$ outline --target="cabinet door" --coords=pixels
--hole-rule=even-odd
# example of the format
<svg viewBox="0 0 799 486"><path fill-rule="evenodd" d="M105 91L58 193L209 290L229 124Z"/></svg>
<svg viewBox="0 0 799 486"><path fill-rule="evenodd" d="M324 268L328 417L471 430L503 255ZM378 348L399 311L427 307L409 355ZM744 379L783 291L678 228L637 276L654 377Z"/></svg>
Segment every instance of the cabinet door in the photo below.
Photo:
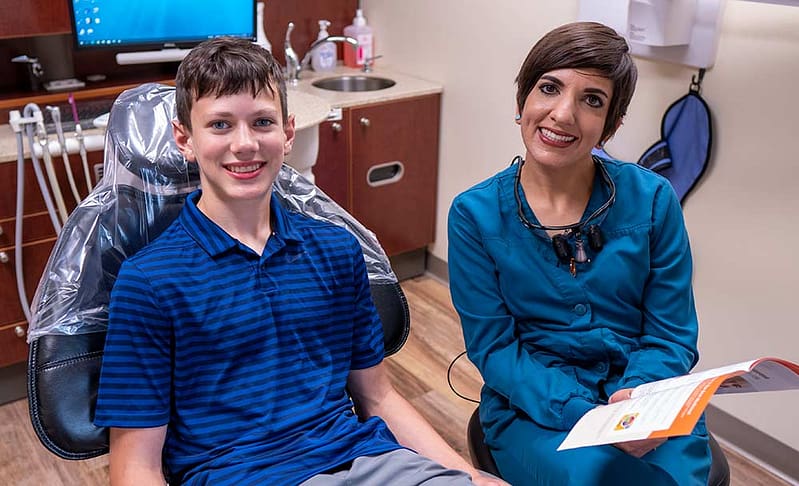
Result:
<svg viewBox="0 0 799 486"><path fill-rule="evenodd" d="M68 2L64 0L0 0L0 38L9 38L56 34L71 33L70 16L68 9Z"/></svg>
<svg viewBox="0 0 799 486"><path fill-rule="evenodd" d="M349 149L349 128L350 110L343 110L342 119L335 121L327 121L320 124L319 129L319 153L316 164L312 169L315 179L315 184L347 211L351 210L349 182L350 178Z"/></svg>
<svg viewBox="0 0 799 486"><path fill-rule="evenodd" d="M387 254L392 255L422 248L433 241L436 206L439 128L440 96L436 94L394 102L351 109L352 214L377 235Z"/></svg>

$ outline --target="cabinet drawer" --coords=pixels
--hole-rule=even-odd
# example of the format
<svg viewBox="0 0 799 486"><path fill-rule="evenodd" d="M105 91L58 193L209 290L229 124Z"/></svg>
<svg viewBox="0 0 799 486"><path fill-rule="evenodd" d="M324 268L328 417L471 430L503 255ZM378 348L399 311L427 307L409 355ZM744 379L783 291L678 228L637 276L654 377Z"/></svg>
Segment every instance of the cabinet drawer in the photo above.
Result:
<svg viewBox="0 0 799 486"><path fill-rule="evenodd" d="M27 323L21 322L5 327L0 327L0 367L4 367L13 364L26 361L28 353L28 346L26 342Z"/></svg>
<svg viewBox="0 0 799 486"><path fill-rule="evenodd" d="M0 180L4 188L0 192L0 221L15 217L16 210L17 178L17 161L0 162ZM34 214L47 211L35 174L32 163L26 158L25 163L25 177L23 207L24 214ZM71 211L77 205L69 185L63 161L61 156L53 156L53 164L66 207ZM79 196L84 197L88 194L84 173L79 155L71 154L69 159ZM103 152L90 152L88 156L91 171L91 163L102 162ZM43 163L41 163L44 177L47 178ZM93 179L94 174L90 174Z"/></svg>
<svg viewBox="0 0 799 486"><path fill-rule="evenodd" d="M47 212L30 215L26 215L23 219L23 244L42 240L55 238L55 231L50 217ZM3 231L0 235L0 250L6 251L14 246L16 227L14 218L3 221L0 221L0 227Z"/></svg>
<svg viewBox="0 0 799 486"><path fill-rule="evenodd" d="M0 326L12 323L25 321L25 317L19 301L16 283L15 263L15 254L14 249L4 250L8 258L7 263L0 263L0 305ZM28 300L30 302L37 287L41 276L54 244L55 240L51 239L37 243L23 246L23 266L25 279L25 284Z"/></svg>

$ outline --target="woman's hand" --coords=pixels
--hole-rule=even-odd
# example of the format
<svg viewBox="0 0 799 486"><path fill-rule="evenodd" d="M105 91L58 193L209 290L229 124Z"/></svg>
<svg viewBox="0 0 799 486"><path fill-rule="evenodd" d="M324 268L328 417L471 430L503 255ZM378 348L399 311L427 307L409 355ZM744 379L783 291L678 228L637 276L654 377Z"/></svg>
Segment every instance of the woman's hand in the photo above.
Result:
<svg viewBox="0 0 799 486"><path fill-rule="evenodd" d="M474 471L476 472L471 473L472 477L472 481L475 485L480 486L511 486L506 482L493 476L478 470Z"/></svg>
<svg viewBox="0 0 799 486"><path fill-rule="evenodd" d="M655 449L667 440L666 438L656 438L654 439L645 439L632 441L620 442L612 445L635 457L640 458ZM633 390L632 387L618 390L612 394L608 401L609 404L629 399Z"/></svg>

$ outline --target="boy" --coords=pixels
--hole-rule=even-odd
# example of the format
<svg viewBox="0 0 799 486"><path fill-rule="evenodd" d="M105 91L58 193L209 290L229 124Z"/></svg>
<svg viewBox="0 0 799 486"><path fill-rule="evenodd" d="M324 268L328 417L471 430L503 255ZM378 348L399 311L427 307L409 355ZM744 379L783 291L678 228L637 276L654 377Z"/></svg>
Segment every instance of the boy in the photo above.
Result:
<svg viewBox="0 0 799 486"><path fill-rule="evenodd" d="M344 229L284 210L272 194L272 184L294 140L294 118L287 113L285 83L280 69L268 52L244 39L218 38L199 45L183 60L176 76L177 121L173 122L174 139L186 159L199 164L202 189L190 195L178 219L158 238L123 264L111 297L109 325L95 419L97 425L110 427L111 484L163 484L162 453L171 481L182 484L473 484L502 484L481 475L454 452L391 386L382 363L382 328L372 302L360 244Z"/></svg>

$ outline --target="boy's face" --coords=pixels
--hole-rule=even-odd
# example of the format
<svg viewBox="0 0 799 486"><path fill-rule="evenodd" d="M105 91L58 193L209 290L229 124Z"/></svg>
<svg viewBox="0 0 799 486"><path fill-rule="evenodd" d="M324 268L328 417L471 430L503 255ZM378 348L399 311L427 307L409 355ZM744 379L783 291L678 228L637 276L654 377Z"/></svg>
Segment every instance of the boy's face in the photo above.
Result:
<svg viewBox="0 0 799 486"><path fill-rule="evenodd" d="M201 204L206 207L210 204L226 204L249 201L257 203L268 199L273 182L277 176L285 157L291 149L294 138L294 118L291 114L284 124L281 115L280 99L267 90L254 98L247 92L219 97L203 97L194 101L191 112L191 133L177 121L173 123L173 131L178 147L186 159L199 164L203 192Z"/></svg>

